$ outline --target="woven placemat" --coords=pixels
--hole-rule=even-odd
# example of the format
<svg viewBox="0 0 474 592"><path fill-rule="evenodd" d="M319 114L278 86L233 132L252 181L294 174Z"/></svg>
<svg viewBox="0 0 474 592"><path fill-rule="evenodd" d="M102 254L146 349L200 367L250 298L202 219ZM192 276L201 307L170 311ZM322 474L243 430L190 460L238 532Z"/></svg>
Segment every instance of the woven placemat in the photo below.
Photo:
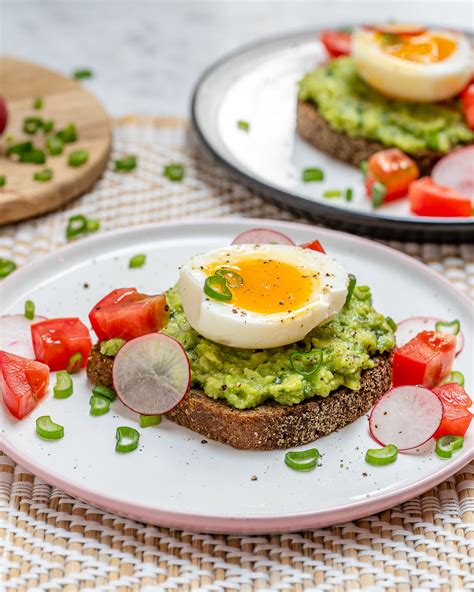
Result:
<svg viewBox="0 0 474 592"><path fill-rule="evenodd" d="M474 590L474 464L423 495L390 510L359 520L330 528L276 536L227 536L190 533L147 525L96 509L43 482L0 452L0 590L121 590L198 590L209 591L232 590L401 590ZM12 258L19 265L63 245L66 220L75 212L101 219L102 231L147 222L211 216L246 216L297 220L236 183L203 155L189 137L186 123L179 119L126 117L116 121L114 136L114 156L130 153L138 154L139 166L135 173L121 176L109 168L94 190L58 212L20 224L0 228L0 257ZM425 262L472 296L474 289L474 245L440 245L391 242L393 246ZM176 160L187 167L183 183L171 183L162 176L162 166Z"/></svg>

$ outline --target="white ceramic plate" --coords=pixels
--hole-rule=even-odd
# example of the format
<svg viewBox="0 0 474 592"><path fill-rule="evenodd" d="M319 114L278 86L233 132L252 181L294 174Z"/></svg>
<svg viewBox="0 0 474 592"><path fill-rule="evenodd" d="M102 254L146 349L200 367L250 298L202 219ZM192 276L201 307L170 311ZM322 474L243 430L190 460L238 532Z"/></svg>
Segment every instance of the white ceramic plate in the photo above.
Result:
<svg viewBox="0 0 474 592"><path fill-rule="evenodd" d="M58 400L50 396L24 420L18 422L3 408L0 445L12 458L50 483L102 508L152 523L201 531L252 533L296 530L333 524L385 509L432 487L464 466L472 456L473 430L468 435L464 449L450 461L440 460L431 450L420 455L401 455L394 465L375 468L364 463L364 451L374 444L368 435L366 417L315 443L322 456L322 466L309 473L297 473L284 466L284 451L243 452L215 442L201 443L203 437L165 420L158 427L139 429L137 416L116 400L107 416L90 417L88 401L91 389L84 372L74 378L75 392L70 399ZM51 317L78 316L86 322L89 310L105 294L117 287L134 286L147 293L163 292L177 280L177 267L197 252L228 244L240 231L257 226L270 226L290 235L298 244L316 238L362 282L372 286L376 308L397 320L418 314L460 319L466 338L466 347L456 362L456 368L465 374L468 391L473 385L472 303L440 276L413 259L375 243L335 231L289 223L230 219L147 226L111 233L79 241L15 272L0 284L1 313L20 313L27 298L35 301L37 313ZM116 428L121 425L137 426L142 435L139 450L123 456L114 452ZM35 435L35 418L47 414L65 427L65 437L59 441L43 441ZM138 252L148 253L144 268L129 270L128 259Z"/></svg>
<svg viewBox="0 0 474 592"><path fill-rule="evenodd" d="M473 232L474 223L472 218L426 218L410 214L408 199L397 200L374 211L365 194L362 174L357 168L327 156L302 140L295 131L296 115L297 83L302 76L328 58L324 48L317 38L317 32L312 31L281 37L244 48L218 62L205 72L195 90L192 109L193 123L199 137L208 150L240 179L286 207L296 208L318 217L322 216L334 224L362 227L372 233L386 237L387 233L408 240L407 232L417 239L456 241L467 240L467 232ZM306 167L321 167L325 172L324 182L302 183L301 174ZM347 203L343 198L323 198L323 191L334 189L344 190L349 187L353 188L353 200ZM240 120L249 121L250 127L248 132L239 129L236 123Z"/></svg>

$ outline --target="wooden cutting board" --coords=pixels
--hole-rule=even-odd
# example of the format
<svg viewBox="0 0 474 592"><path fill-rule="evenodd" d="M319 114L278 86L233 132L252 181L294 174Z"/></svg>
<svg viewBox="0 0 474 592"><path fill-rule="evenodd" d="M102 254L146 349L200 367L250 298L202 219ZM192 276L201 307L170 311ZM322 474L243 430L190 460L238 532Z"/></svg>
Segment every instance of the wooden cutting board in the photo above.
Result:
<svg viewBox="0 0 474 592"><path fill-rule="evenodd" d="M0 140L0 175L6 176L6 185L0 189L0 225L32 217L55 209L87 191L101 175L107 163L111 148L111 125L106 112L98 100L81 84L55 72L37 65L0 55L0 94L6 99L9 117L7 127ZM45 120L54 120L56 130L62 129L70 123L76 124L78 138L76 142L65 145L63 154L49 157L44 165L18 163L5 156L8 143L6 138L11 135L16 143L31 139L38 148L44 148L44 137L41 132L32 137L22 131L23 119L30 116L40 117ZM89 161L80 167L70 167L67 162L69 153L83 148L89 152ZM50 182L38 182L33 179L33 174L45 168L52 168L54 175ZM39 110L32 108L35 97L43 98L43 108Z"/></svg>

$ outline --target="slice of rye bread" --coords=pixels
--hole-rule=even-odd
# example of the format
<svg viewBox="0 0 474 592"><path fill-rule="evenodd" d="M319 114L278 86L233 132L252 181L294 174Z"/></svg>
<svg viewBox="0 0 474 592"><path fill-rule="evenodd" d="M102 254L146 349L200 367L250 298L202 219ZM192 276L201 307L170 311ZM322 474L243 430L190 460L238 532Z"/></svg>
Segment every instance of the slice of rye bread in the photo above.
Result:
<svg viewBox="0 0 474 592"><path fill-rule="evenodd" d="M390 387L392 372L392 352L374 357L375 366L362 372L360 388L355 391L342 386L325 398L316 397L292 406L281 405L276 403L266 403L252 409L240 410L233 408L224 401L212 399L199 390L191 389L181 402L165 416L172 421L201 434L207 438L227 444L239 449L260 450L284 449L308 443L343 427L365 414ZM113 387L112 376L113 358L103 356L96 345L92 350L87 367L88 378L93 383Z"/></svg>
<svg viewBox="0 0 474 592"><path fill-rule="evenodd" d="M387 149L389 147L378 142L358 137L354 137L334 129L329 124L321 115L316 107L312 102L299 100L297 104L297 129L300 136L319 150L333 157L357 166L362 162L369 159L374 153ZM429 175L434 165L445 154L438 152L427 150L409 155L418 165L421 175Z"/></svg>

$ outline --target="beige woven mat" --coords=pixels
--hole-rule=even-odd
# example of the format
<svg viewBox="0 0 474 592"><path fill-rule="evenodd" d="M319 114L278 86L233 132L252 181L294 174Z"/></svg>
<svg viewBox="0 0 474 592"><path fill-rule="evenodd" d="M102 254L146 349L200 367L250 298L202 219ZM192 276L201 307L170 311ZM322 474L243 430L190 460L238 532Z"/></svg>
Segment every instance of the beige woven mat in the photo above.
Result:
<svg viewBox="0 0 474 592"><path fill-rule="evenodd" d="M0 453L0 548L3 553L0 564L0 590L208 590L391 590L474 590L474 468L472 464L440 486L388 511L336 527L278 536L214 536L153 527L101 511L51 487ZM221 169L206 159L188 142L185 123L178 120L127 117L115 123L115 154L137 153L140 167L133 175L119 175L109 169L93 191L63 210L32 221L0 228L0 257L12 258L20 265L63 244L66 221L73 212L100 218L104 230L146 222L194 217L236 215L286 219L293 218L232 181ZM444 273L458 288L474 293L474 246L427 245L390 243ZM183 183L169 183L161 174L163 164L178 160L186 165L187 176Z"/></svg>

